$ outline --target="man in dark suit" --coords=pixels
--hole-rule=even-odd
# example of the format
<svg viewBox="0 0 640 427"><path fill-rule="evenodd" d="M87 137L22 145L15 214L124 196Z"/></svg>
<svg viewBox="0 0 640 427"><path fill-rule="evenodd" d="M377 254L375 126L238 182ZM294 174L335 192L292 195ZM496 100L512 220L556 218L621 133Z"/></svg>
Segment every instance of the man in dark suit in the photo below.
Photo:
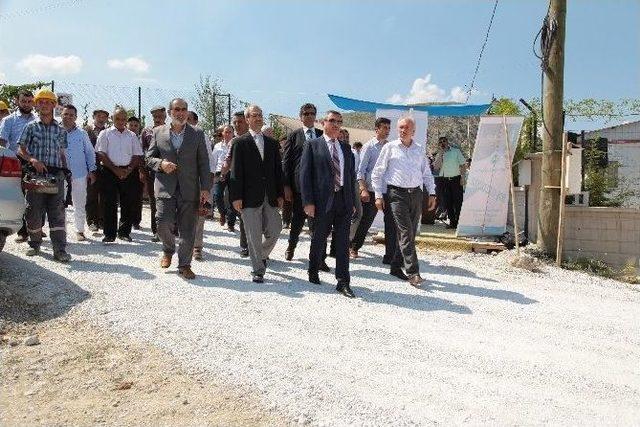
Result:
<svg viewBox="0 0 640 427"><path fill-rule="evenodd" d="M261 108L256 105L249 105L245 111L245 117L249 125L249 132L237 138L232 146L231 163L231 171L229 183L229 196L234 208L241 214L247 238L249 253L252 263L252 281L258 283L263 283L267 260L276 243L282 228L282 223L278 208L282 206L284 196L281 158L278 141L260 133L264 122Z"/></svg>
<svg viewBox="0 0 640 427"><path fill-rule="evenodd" d="M154 128L151 145L146 154L146 165L155 172L154 192L156 196L158 231L163 247L163 255L160 263L162 268L169 268L175 248L175 238L174 229L176 222L180 239L178 251L178 270L180 275L186 279L192 279L196 276L191 269L191 264L199 205L208 200L211 187L211 178L208 152L203 131L187 124L188 108L186 101L177 97L169 104L169 111L172 120L170 125L162 125Z"/></svg>
<svg viewBox="0 0 640 427"><path fill-rule="evenodd" d="M314 220L314 230L311 241L308 275L311 283L320 284L318 272L326 251L327 238L333 226L335 233L336 263L335 276L337 280L336 290L347 297L354 298L355 296L350 287L349 260L349 234L351 219L354 213L355 195L355 170L354 157L348 144L339 141L342 116L338 111L328 111L323 121L324 129L324 136L308 141L304 146L300 162L300 184L302 201L305 213Z"/></svg>
<svg viewBox="0 0 640 427"><path fill-rule="evenodd" d="M292 203L292 216L289 234L288 247L285 253L285 260L292 260L306 216L303 208L301 199L300 174L300 161L305 141L318 138L323 135L323 131L314 127L317 111L316 107L312 104L308 103L301 106L300 111L300 116L303 126L290 134L284 149L283 158L284 189L285 199Z"/></svg>

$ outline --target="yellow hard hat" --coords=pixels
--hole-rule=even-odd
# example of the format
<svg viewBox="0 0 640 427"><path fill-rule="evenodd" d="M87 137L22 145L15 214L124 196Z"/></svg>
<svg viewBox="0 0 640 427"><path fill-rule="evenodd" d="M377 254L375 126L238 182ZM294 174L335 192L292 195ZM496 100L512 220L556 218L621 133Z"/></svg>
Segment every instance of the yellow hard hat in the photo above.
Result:
<svg viewBox="0 0 640 427"><path fill-rule="evenodd" d="M7 104L3 101L0 100L0 111L4 110L8 110L8 108Z"/></svg>
<svg viewBox="0 0 640 427"><path fill-rule="evenodd" d="M37 91L34 97L34 102L37 103L39 99L48 99L54 102L55 103L57 103L57 98L54 92L48 89L43 88Z"/></svg>

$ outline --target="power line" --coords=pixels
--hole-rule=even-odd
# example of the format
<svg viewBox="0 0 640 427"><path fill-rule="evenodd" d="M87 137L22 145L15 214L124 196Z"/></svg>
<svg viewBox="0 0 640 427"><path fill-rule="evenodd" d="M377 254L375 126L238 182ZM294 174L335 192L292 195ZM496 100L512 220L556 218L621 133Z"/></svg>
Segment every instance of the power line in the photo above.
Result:
<svg viewBox="0 0 640 427"><path fill-rule="evenodd" d="M28 9L19 10L5 14L0 14L0 20L5 19L25 16L35 14L41 12L59 8L69 4L79 3L84 0L60 0L56 1L50 2L48 4Z"/></svg>
<svg viewBox="0 0 640 427"><path fill-rule="evenodd" d="M483 55L485 49L487 44L495 15L498 3L499 0L495 0L490 20L487 29L484 41L482 45L476 65L469 87L466 98L465 102L468 102L468 100L474 87L477 76Z"/></svg>

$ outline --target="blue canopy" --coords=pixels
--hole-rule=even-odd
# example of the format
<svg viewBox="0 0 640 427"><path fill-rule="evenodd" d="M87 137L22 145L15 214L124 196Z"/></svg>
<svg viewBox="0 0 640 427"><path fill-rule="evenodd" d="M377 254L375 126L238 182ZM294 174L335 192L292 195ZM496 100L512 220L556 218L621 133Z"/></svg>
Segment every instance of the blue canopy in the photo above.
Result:
<svg viewBox="0 0 640 427"><path fill-rule="evenodd" d="M427 111L430 116L455 116L459 117L470 116L477 116L485 114L488 110L491 104L471 105L459 105L455 104L445 105L419 105L413 106L379 103L359 100L328 94L331 101L339 108L345 110L364 112L374 112L379 109L387 109L408 110L412 109L416 111Z"/></svg>

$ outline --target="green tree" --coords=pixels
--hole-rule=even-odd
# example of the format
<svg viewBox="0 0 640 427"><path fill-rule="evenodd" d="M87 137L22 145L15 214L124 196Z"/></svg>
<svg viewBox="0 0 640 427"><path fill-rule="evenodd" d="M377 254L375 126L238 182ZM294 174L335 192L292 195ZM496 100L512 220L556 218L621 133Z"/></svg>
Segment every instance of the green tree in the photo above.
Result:
<svg viewBox="0 0 640 427"><path fill-rule="evenodd" d="M207 134L213 135L214 127L228 123L228 106L224 97L217 96L215 102L215 114L214 111L214 94L226 94L222 87L222 81L209 75L201 76L198 83L195 84L196 96L194 103L195 108L199 115L199 125ZM246 103L231 95L231 113L245 107Z"/></svg>
<svg viewBox="0 0 640 427"><path fill-rule="evenodd" d="M17 107L16 103L18 92L22 90L26 90L35 91L45 86L50 86L51 82L37 82L33 83L29 83L18 85L0 84L0 100L6 102L10 109Z"/></svg>

